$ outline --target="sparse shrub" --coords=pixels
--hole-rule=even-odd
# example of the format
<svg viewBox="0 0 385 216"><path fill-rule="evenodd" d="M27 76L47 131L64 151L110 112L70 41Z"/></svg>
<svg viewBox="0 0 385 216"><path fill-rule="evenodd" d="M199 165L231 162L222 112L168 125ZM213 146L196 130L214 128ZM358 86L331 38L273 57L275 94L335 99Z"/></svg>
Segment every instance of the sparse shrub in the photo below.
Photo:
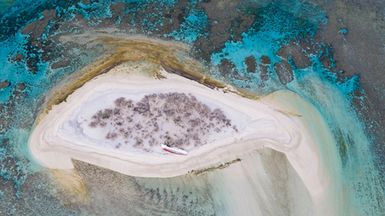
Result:
<svg viewBox="0 0 385 216"><path fill-rule="evenodd" d="M162 93L145 95L138 103L120 96L114 102L113 107L97 111L92 117L89 124L90 128L102 127L106 127L106 139L111 140L121 140L118 145L114 144L115 148L120 148L128 145L148 151L151 151L151 146L158 146L163 143L172 146L183 148L190 146L197 146L206 144L208 137L212 134L219 133L225 129L237 131L237 129L226 116L221 109L217 109L211 110L209 106L199 101L196 97L190 94L173 92L171 93Z"/></svg>

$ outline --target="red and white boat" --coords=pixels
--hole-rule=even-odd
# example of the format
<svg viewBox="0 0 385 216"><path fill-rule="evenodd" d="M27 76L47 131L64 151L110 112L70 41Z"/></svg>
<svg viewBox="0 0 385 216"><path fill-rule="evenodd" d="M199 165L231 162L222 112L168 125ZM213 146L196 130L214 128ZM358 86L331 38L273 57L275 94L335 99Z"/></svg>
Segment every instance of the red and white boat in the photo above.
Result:
<svg viewBox="0 0 385 216"><path fill-rule="evenodd" d="M166 151L172 153L180 155L187 155L188 153L188 152L182 149L173 147L170 147L164 144L161 144L161 148Z"/></svg>

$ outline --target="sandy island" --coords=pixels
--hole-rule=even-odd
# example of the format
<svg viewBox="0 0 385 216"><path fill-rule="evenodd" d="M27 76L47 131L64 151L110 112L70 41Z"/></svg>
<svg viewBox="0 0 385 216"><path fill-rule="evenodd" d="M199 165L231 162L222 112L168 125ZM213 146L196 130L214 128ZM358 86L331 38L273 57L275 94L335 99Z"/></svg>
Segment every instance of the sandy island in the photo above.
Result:
<svg viewBox="0 0 385 216"><path fill-rule="evenodd" d="M243 154L261 148L270 148L283 153L287 156L288 160L305 184L314 202L320 202L325 198L324 194L331 181L321 163L318 149L320 145L319 140L312 138L314 134L305 127L309 120L304 118L301 112L287 105L283 106L279 101L284 100L299 104L304 107L308 116L312 116L321 131L327 131L326 126L319 115L311 106L294 94L287 91L279 91L258 100L249 99L223 89L210 88L199 83L162 70L162 79L157 78L141 73L141 68L123 64L114 68L109 72L96 77L71 94L66 101L52 107L51 111L42 117L34 129L29 141L30 152L43 167L68 170L73 169L72 158L132 176L147 177L171 177L186 174L195 170L205 169L211 167L241 158ZM84 118L113 103L116 98L124 96L136 100L148 94L172 92L185 93L193 96L212 109L219 108L238 130L211 135L208 144L188 148L188 155L179 155L163 152L159 145L152 146L153 151L141 151L136 148L117 149L104 145L107 140L95 133L84 132L87 125L80 127L79 118Z"/></svg>

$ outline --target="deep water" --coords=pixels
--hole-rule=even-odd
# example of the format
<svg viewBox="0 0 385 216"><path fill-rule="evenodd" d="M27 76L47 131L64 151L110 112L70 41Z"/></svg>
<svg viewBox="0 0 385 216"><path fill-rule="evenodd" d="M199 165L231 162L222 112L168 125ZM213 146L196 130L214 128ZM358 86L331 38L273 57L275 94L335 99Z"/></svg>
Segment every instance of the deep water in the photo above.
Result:
<svg viewBox="0 0 385 216"><path fill-rule="evenodd" d="M34 200L44 206L50 214L68 215L68 211L75 215L79 214L80 210L69 210L56 199L51 199L50 194L41 197L22 192L31 187L37 193L46 193L51 186L43 180L36 185L36 179L44 179L44 176L35 177L42 169L32 162L28 151L27 142L34 120L47 92L63 78L93 61L105 51L101 46L81 46L74 43L61 43L58 36L67 34L72 35L89 31L111 31L126 34L139 34L166 40L174 40L189 44L192 48L191 55L203 62L209 70L209 74L219 79L260 94L264 94L281 89L289 89L315 105L330 127L337 143L336 149L340 159L334 162L336 168L333 172L341 182L339 190L345 195L344 205L345 215L385 215L385 189L383 171L377 165L382 157L374 154L373 142L381 142L372 137L369 124L354 106L353 101L360 101L366 96L365 90L361 88L359 75L343 76L333 56L332 47L316 39L317 33L328 22L327 13L315 4L301 1L244 1L236 10L228 11L229 23L214 11L226 10L217 5L195 0L184 1L162 0L90 1L41 1L3 1L0 6L0 165L0 215L22 214L35 207L26 205ZM284 47L299 47L301 54L293 52L286 54L280 53ZM277 64L286 65L285 79L279 76ZM255 60L255 69L251 73L246 62L247 57ZM307 63L299 64L298 58L306 59ZM263 63L262 59L267 57L270 63ZM43 11L53 11L54 15ZM266 76L262 77L262 68Z"/></svg>

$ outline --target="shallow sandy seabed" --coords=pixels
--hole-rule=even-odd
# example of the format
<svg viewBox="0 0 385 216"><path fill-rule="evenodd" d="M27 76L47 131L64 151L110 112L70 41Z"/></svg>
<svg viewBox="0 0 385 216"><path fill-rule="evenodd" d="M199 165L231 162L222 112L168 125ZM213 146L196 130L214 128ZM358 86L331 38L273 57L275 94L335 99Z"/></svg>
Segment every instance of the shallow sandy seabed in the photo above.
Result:
<svg viewBox="0 0 385 216"><path fill-rule="evenodd" d="M290 164L303 181L312 199L316 212L324 208L329 195L331 180L320 158L319 147L326 142L330 142L331 136L325 124L317 111L294 93L283 91L276 92L257 100L248 99L240 96L229 86L224 89L210 88L199 83L165 71L161 69L161 74L164 78L155 78L143 72L144 68L127 64L123 64L114 68L107 73L97 76L69 96L66 101L52 107L49 113L41 118L35 127L29 141L30 150L35 159L43 166L48 168L69 170L73 169L72 158L128 175L140 177L169 177L178 176L215 166L241 158L247 153L262 148L270 148L285 154ZM91 108L95 110L95 106L103 107L108 99L126 95L138 95L161 92L178 92L189 93L210 106L221 108L227 116L239 128L238 132L229 136L219 136L212 142L191 150L187 156L182 156L170 154L159 154L155 152L121 151L96 145L82 133L77 132L71 134L71 130L63 129L63 124L75 116L78 111L86 109L84 104L90 101L94 101ZM318 130L308 130L306 126L310 121ZM323 140L315 139L314 133L322 133ZM301 111L290 105L290 103L303 106ZM283 100L291 102L279 103ZM333 209L330 205L329 212Z"/></svg>

